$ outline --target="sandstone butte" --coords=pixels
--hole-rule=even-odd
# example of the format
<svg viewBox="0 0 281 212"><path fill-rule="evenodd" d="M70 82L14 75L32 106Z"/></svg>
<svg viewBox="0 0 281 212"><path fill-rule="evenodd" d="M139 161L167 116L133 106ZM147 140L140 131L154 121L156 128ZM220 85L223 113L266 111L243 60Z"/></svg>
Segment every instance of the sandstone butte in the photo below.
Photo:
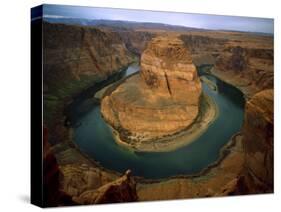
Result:
<svg viewBox="0 0 281 212"><path fill-rule="evenodd" d="M176 134L194 123L199 113L200 100L202 92L201 82L197 74L196 68L192 61L190 53L179 38L170 36L164 37L156 37L149 43L146 49L141 56L140 67L141 65L140 74L133 75L106 93L103 98L101 104L101 111L104 118L107 122L117 133L119 142L126 145L133 146L138 149L137 145L152 143L158 139Z"/></svg>

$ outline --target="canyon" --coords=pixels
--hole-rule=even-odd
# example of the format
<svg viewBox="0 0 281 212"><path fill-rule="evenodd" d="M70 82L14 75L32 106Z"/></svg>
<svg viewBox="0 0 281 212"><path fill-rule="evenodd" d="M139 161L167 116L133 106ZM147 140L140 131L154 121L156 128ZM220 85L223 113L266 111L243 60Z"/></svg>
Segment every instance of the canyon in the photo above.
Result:
<svg viewBox="0 0 281 212"><path fill-rule="evenodd" d="M245 120L241 133L234 136L229 144L233 146L225 147L229 154L214 167L208 170L200 176L175 178L170 179L160 182L154 182L140 183L137 188L139 199L144 201L151 200L155 200L202 197L217 196L239 195L263 193L273 193L273 114L273 89L268 89L255 94L251 100L246 103Z"/></svg>
<svg viewBox="0 0 281 212"><path fill-rule="evenodd" d="M46 193L45 198L53 205L67 205L135 201L157 200L245 194L266 193L273 193L273 128L274 124L273 115L274 94L273 89L273 37L241 32L213 31L169 28L156 30L149 28L137 27L122 29L112 26L83 26L44 22L44 51L44 141L47 150L45 155L46 171L54 174L46 176L45 187L60 187ZM247 101L245 108L244 122L241 131L233 136L222 152L227 152L217 163L196 176L179 176L158 180L145 179L136 177L129 170L123 173L107 169L83 153L73 141L73 123L67 119L66 108L81 97L81 93L89 92L90 87L122 72L130 64L140 60L141 71L122 80L105 91L100 104L102 113L107 122L119 133L122 141L130 141L133 148L148 151L150 147L139 145L140 141L149 142L164 137L173 135L191 125L200 115L200 101L209 101L202 93L201 83L196 68L204 65L210 67L207 72L236 87L242 91ZM99 104L100 99L88 98L87 105ZM215 113L210 113L207 117L211 120L215 117ZM148 133L140 134L144 129ZM184 97L188 92L188 98Z"/></svg>
<svg viewBox="0 0 281 212"><path fill-rule="evenodd" d="M100 170L96 165L92 169L98 175L93 175L89 172L85 172L85 165L92 167L93 163L84 157L73 145L71 131L67 126L66 117L66 107L74 102L80 94L86 91L94 84L98 83L115 74L118 77L119 72L134 61L134 57L127 49L118 34L110 31L101 29L77 26L72 26L61 24L52 24L44 22L43 26L44 36L43 42L44 78L43 90L44 94L44 142L48 148L46 148L46 160L44 160L45 172L56 173L53 175L44 175L45 188L46 192L44 197L48 205L78 204L71 199L85 187L88 189L99 187L117 179L120 175L109 174ZM94 184L88 183L84 186L85 178L96 176L93 180ZM54 189L49 192L49 188Z"/></svg>
<svg viewBox="0 0 281 212"><path fill-rule="evenodd" d="M133 56L125 46L118 34L111 31L94 28L74 26L70 26L61 24L52 25L54 24L45 23L43 28L44 34L44 76L44 91L48 92L64 87L68 87L70 83L77 81L82 81L86 87L90 83L85 81L100 81L118 71L132 62Z"/></svg>
<svg viewBox="0 0 281 212"><path fill-rule="evenodd" d="M198 76L196 68L192 62L191 56L179 38L158 36L153 39L142 54L140 62L141 66L140 74L137 74L128 78L124 82L108 92L104 96L101 103L101 110L102 114L105 119L115 131L117 143L124 144L138 151L165 151L165 147L171 149L172 139L165 141L165 146L161 145L161 139L175 134L191 126L198 119L201 101L207 101L205 95L202 95L201 83ZM212 121L212 116L207 117L205 116L201 119L208 123ZM214 110L215 106L211 103L207 110ZM206 124L200 128L198 123L198 131L203 130ZM187 137L186 142L189 141Z"/></svg>

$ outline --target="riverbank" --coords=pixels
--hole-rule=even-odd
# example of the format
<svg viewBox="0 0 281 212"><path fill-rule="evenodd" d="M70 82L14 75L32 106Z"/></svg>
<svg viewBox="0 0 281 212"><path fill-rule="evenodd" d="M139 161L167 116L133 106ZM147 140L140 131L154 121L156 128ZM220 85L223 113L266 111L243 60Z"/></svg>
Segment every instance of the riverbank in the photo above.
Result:
<svg viewBox="0 0 281 212"><path fill-rule="evenodd" d="M72 196L76 196L88 190L93 190L99 188L99 187L115 180L123 174L104 168L96 161L89 157L78 148L73 142L72 128L69 128L69 144L62 144L56 147L56 157L57 157L62 171L64 175L63 190ZM198 196L196 192L192 195L191 191L187 191L183 190L177 194L174 194L176 190L183 189L181 185L192 185L192 189L201 189L201 186L198 187L193 183L197 181L203 181L211 187L216 175L220 178L224 176L230 176L231 173L233 177L236 169L236 167L232 173L231 166L233 165L237 166L237 171L240 163L240 159L233 155L235 149L237 149L236 145L228 148L229 154L223 153L224 156L219 158L216 162L219 162L211 165L203 171L194 176L185 175L175 176L171 178L166 178L156 181L142 178L134 177L137 182L137 191L140 201L149 199L154 200L158 199L159 200L175 198L186 198L189 194L189 197L194 197ZM171 189L171 195L165 194L160 194L159 190L164 189L166 194ZM204 190L199 195L214 195ZM228 177L219 184L223 186L226 184L229 179ZM88 183L84 180L92 178L91 183ZM78 183L74 185L72 179L75 179ZM151 198L151 192L155 194Z"/></svg>
<svg viewBox="0 0 281 212"><path fill-rule="evenodd" d="M55 157L60 171L60 175L58 180L60 184L60 190L72 198L78 197L80 195L85 191L93 191L118 179L124 174L122 173L107 169L99 164L99 162L88 156L75 144L73 128L80 124L75 122L75 118L70 117L74 112L78 116L87 112L87 108L92 105L97 103L97 101L91 101L90 97L94 95L96 91L113 82L123 76L127 68L130 64L127 65L118 70L114 71L112 75L102 79L94 79L90 83L89 79L86 84L83 80L72 83L69 89L64 89L64 92L57 92L60 94L60 98L53 99L44 99L44 104L48 104L52 100L52 107L44 107L44 117L47 116L44 124L47 128L46 132L44 132L44 136L48 137L48 141L51 145L50 150ZM76 106L83 104L83 108L72 111ZM50 93L47 97L51 96Z"/></svg>
<svg viewBox="0 0 281 212"><path fill-rule="evenodd" d="M200 78L203 83L204 81L205 85L206 83L208 87L209 86L213 91L217 91L218 89L216 84L210 80L205 76L201 76Z"/></svg>
<svg viewBox="0 0 281 212"><path fill-rule="evenodd" d="M257 87L253 86L251 82L243 78L242 78L238 75L233 73L221 71L214 67L213 66L210 70L210 74L227 83L235 87L241 91L244 95L245 99L248 100L256 93L259 91Z"/></svg>
<svg viewBox="0 0 281 212"><path fill-rule="evenodd" d="M179 148L190 144L206 131L208 127L217 117L219 113L218 107L214 101L210 97L205 94L202 94L199 112L199 114L194 122L189 126L183 130L175 134L168 136L163 137L156 140L141 142L143 141L135 142L128 142L121 140L119 132L110 126L108 126L112 129L112 133L116 143L132 151L139 152L167 152L175 150Z"/></svg>
<svg viewBox="0 0 281 212"><path fill-rule="evenodd" d="M139 71L138 64L140 63L137 61L132 63L127 67L126 74L125 72L126 77L120 79L106 86L99 90L94 94L94 98L100 101L106 94L107 90L110 90L111 87L114 88L124 81L128 78L138 73ZM132 67L134 68L131 68Z"/></svg>
<svg viewBox="0 0 281 212"><path fill-rule="evenodd" d="M179 176L172 176L174 177L159 180L139 179L137 186L137 193L140 201L163 200L193 198L199 198L211 196L219 196L234 195L237 188L238 179L243 169L244 160L244 156L242 140L242 136L239 132L231 138L227 145L222 148L219 159L214 163L209 165L208 167L197 174L192 176L185 175Z"/></svg>
<svg viewBox="0 0 281 212"><path fill-rule="evenodd" d="M256 93L258 92L258 89L250 82L244 78L241 78L240 75L230 72L221 71L214 66L214 64L203 64L205 65L200 65L197 67L199 71L199 75L203 75L200 78L209 86L214 89L217 89L217 87L215 88L212 82L205 77L204 74L214 76L220 80L227 83L227 84L231 85L243 93L245 99L248 100Z"/></svg>

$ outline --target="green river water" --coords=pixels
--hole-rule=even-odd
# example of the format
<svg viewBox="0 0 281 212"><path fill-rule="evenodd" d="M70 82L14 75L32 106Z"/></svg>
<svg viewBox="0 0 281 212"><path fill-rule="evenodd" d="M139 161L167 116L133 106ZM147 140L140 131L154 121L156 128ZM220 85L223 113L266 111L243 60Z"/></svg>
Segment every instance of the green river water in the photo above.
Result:
<svg viewBox="0 0 281 212"><path fill-rule="evenodd" d="M170 152L156 153L136 153L116 144L109 128L101 116L99 104L94 105L90 110L77 118L78 125L74 128L74 141L82 152L101 164L105 168L121 172L131 169L133 175L154 179L164 178L177 175L192 175L198 173L205 168L216 161L219 157L221 148L230 140L231 136L238 132L242 126L244 111L244 107L245 101L242 93L236 88L222 81L215 77L204 72L205 67L201 67L198 74L203 75L217 85L217 91L213 90L203 82L203 91L214 100L218 106L219 112L218 118L214 121L202 135L190 144ZM139 66L133 63L126 71L127 76L139 70Z"/></svg>

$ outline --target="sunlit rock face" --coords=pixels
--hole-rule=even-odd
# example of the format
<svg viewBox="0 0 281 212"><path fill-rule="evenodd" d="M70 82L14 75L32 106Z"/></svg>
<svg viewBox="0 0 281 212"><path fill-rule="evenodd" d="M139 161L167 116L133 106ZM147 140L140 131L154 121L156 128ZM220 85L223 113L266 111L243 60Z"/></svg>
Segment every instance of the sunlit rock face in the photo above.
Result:
<svg viewBox="0 0 281 212"><path fill-rule="evenodd" d="M191 56L187 50L183 45L183 43L180 39L168 37L157 37L149 44L147 48L142 55L141 60L141 75L143 79L147 85L149 87L159 95L167 96L171 96L174 100L181 101L191 104L198 104L198 98L200 94L201 89L201 85L198 78L196 68L192 62ZM188 99L186 95L186 94L188 94Z"/></svg>
<svg viewBox="0 0 281 212"><path fill-rule="evenodd" d="M246 107L245 121L243 126L244 138L245 160L246 160L245 167L245 174L246 176L244 182L248 188L250 193L273 192L273 122L274 124L273 115L273 89L269 89L258 93L251 100L247 102Z"/></svg>
<svg viewBox="0 0 281 212"><path fill-rule="evenodd" d="M194 122L198 114L201 91L201 83L198 77L196 69L192 62L191 56L179 38L168 36L166 37L156 37L150 42L141 57L141 69L140 74L134 75L126 80L103 98L101 106L102 115L109 124L119 132L122 141L137 141L147 141L173 134L187 127Z"/></svg>

